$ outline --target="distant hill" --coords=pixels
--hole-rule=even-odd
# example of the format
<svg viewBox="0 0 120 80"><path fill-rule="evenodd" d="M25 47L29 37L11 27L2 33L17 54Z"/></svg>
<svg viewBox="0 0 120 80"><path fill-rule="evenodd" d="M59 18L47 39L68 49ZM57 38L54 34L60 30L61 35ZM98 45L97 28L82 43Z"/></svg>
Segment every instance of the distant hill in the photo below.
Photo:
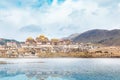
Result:
<svg viewBox="0 0 120 80"><path fill-rule="evenodd" d="M87 42L98 43L106 45L120 45L120 30L119 29L109 30L93 29L95 30L90 30L80 34L72 39L74 42L82 42L86 43Z"/></svg>
<svg viewBox="0 0 120 80"><path fill-rule="evenodd" d="M0 38L0 45L4 45L8 42L15 42L19 44L20 42L13 39L8 39Z"/></svg>

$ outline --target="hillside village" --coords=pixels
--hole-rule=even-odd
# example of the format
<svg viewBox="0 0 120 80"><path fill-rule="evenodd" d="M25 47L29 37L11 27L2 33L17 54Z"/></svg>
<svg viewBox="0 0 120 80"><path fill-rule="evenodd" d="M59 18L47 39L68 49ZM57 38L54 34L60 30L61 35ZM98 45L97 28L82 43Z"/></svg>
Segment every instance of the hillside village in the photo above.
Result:
<svg viewBox="0 0 120 80"><path fill-rule="evenodd" d="M34 39L35 38L29 37L27 38L25 42L22 42L18 44L17 42L8 42L4 45L0 45L0 57L6 57L10 58L17 57L118 57L120 56L119 53L120 51L119 47L107 47L97 44L88 43L74 42L72 40L66 39L59 39L55 38L49 39L45 36L43 35L39 35L39 36Z"/></svg>
<svg viewBox="0 0 120 80"><path fill-rule="evenodd" d="M39 35L41 36L36 37L36 39L31 38L33 37L28 37L25 42L23 42L19 44L18 44L15 42L7 42L6 45L1 45L0 48L0 54L1 56L10 57L22 57L29 56L27 57L32 56L40 56L40 54L51 53L57 54L60 53L58 54L66 53L64 54L72 53L87 52L90 50L97 48L98 47L94 47L96 46L90 43L82 44L84 43L76 43L70 40L66 39L58 39L54 38L50 40L45 36L43 35Z"/></svg>

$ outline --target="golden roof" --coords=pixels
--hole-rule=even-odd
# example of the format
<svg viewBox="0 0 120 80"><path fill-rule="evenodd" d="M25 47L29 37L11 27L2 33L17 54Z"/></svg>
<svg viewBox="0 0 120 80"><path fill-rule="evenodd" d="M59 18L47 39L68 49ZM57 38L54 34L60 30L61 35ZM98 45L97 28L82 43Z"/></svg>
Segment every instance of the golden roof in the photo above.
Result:
<svg viewBox="0 0 120 80"><path fill-rule="evenodd" d="M27 40L33 40L33 38L32 37L28 37Z"/></svg>
<svg viewBox="0 0 120 80"><path fill-rule="evenodd" d="M39 37L39 38L44 37L45 37L42 33Z"/></svg>

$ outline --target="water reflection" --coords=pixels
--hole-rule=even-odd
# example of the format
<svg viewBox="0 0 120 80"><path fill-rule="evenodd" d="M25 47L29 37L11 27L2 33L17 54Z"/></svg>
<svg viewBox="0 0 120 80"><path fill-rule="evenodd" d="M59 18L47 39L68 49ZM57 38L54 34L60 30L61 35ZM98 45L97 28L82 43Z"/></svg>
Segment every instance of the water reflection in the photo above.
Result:
<svg viewBox="0 0 120 80"><path fill-rule="evenodd" d="M67 58L61 59L57 59L53 58L55 59L0 59L0 61L4 61L5 62L4 64L0 64L0 80L120 80L120 59L83 59L85 58L81 59L71 58L65 59Z"/></svg>

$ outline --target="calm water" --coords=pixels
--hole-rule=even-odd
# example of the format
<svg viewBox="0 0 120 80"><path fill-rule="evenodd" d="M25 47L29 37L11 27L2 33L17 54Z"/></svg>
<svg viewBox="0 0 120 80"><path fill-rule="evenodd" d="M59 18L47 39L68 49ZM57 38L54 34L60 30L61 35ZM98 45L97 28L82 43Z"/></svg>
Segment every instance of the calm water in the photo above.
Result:
<svg viewBox="0 0 120 80"><path fill-rule="evenodd" d="M5 64L0 64L0 80L120 80L120 59L107 59L103 58L95 59L89 59L79 58L62 58L64 59L58 58L59 59L53 58L55 59L0 59L0 63L1 62Z"/></svg>

